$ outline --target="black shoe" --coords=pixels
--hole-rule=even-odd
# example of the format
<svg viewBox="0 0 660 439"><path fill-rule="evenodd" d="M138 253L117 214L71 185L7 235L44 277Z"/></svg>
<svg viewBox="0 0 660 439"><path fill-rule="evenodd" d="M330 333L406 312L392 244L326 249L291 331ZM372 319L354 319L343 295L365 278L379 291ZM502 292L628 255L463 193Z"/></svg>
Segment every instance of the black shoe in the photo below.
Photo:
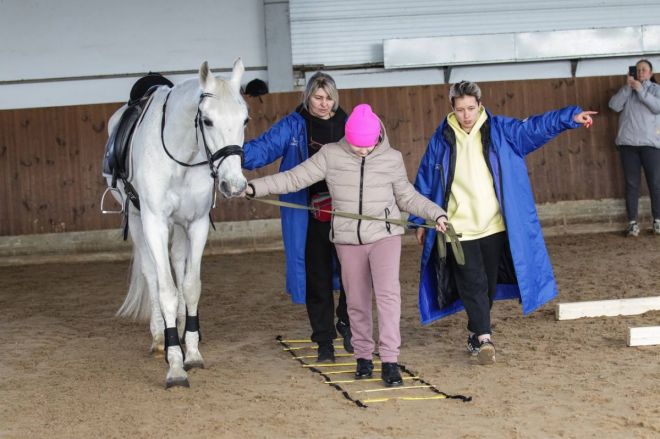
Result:
<svg viewBox="0 0 660 439"><path fill-rule="evenodd" d="M352 339L352 335L351 330L349 325L340 320L336 323L336 329L343 339L343 346L346 352L353 354L354 352L351 341Z"/></svg>
<svg viewBox="0 0 660 439"><path fill-rule="evenodd" d="M480 347L480 343L478 340L478 336L475 334L471 335L468 335L467 344L467 350L474 356L476 356L479 352Z"/></svg>
<svg viewBox="0 0 660 439"><path fill-rule="evenodd" d="M381 377L386 387L399 386L403 384L403 381L399 371L399 367L397 363L382 362L382 366Z"/></svg>
<svg viewBox="0 0 660 439"><path fill-rule="evenodd" d="M334 346L330 343L322 343L324 344L319 344L317 354L317 363L331 362L334 363L335 361L335 357Z"/></svg>
<svg viewBox="0 0 660 439"><path fill-rule="evenodd" d="M357 358L357 365L355 373L355 379L371 378L373 374L373 370L374 366L372 360Z"/></svg>

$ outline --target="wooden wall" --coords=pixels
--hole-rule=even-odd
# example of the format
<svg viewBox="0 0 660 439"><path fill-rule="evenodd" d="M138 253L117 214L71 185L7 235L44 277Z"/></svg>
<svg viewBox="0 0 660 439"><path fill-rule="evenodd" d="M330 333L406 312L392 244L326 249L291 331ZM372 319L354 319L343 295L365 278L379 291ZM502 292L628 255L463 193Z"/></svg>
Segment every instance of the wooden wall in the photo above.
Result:
<svg viewBox="0 0 660 439"><path fill-rule="evenodd" d="M13 235L115 228L120 224L120 217L100 214L99 201L106 184L100 174L106 136L106 122L120 103L66 107L0 111L0 193L0 235ZM624 77L597 77L589 78L516 81L481 83L484 104L494 113L518 118L571 104L600 112L593 128L567 131L528 158L529 173L538 203L571 200L618 198L623 196L622 174L614 145L617 117L607 106L608 99L623 83ZM447 98L448 85L422 86L348 90L340 92L341 105L348 113L357 103L368 102L383 119L392 144L403 152L411 182L428 140L450 108ZM266 95L259 98L247 98L252 119L248 127L247 140L264 131L298 104L301 94L297 92ZM229 221L278 217L277 209L239 199L221 201L214 215L217 221ZM278 168L275 164L255 172L246 172L248 178L274 172Z"/></svg>

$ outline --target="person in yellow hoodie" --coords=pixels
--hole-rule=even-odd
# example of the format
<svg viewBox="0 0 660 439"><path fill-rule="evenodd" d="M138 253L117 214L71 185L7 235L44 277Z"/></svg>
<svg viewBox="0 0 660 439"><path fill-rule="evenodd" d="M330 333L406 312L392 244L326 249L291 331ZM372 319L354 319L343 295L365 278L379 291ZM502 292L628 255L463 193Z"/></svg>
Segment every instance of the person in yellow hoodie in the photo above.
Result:
<svg viewBox="0 0 660 439"><path fill-rule="evenodd" d="M416 190L447 210L449 220L458 232L465 257L465 265L457 265L449 245L444 260L435 252L436 233L419 228L417 232L418 243L424 244L421 261L419 307L422 323L426 324L465 308L468 318L468 351L477 356L481 364L495 363L495 347L492 341L490 311L494 300L512 298L520 299L526 315L556 297L557 288L538 219L524 156L540 147L566 129L591 126L595 112L572 106L519 120L490 114L481 104L481 90L476 83L464 81L451 86L449 96L453 109L434 134L422 159L415 184ZM413 222L423 221L412 217Z"/></svg>

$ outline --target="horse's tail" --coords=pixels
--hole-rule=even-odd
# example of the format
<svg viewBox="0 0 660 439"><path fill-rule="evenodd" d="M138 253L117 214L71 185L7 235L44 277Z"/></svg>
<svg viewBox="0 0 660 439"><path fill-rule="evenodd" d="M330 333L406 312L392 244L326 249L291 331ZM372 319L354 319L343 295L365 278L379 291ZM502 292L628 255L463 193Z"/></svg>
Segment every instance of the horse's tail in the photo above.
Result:
<svg viewBox="0 0 660 439"><path fill-rule="evenodd" d="M151 314L151 310L148 283L142 271L142 257L140 252L134 245L133 259L131 265L129 287L127 295L124 302L117 312L115 316L129 318L135 320L148 320Z"/></svg>

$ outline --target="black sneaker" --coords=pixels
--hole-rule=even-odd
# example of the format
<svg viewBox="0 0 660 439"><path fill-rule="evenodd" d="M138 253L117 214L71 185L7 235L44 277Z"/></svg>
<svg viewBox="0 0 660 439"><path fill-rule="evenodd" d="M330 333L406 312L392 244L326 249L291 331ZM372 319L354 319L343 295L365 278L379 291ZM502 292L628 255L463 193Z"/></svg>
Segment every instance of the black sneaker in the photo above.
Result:
<svg viewBox="0 0 660 439"><path fill-rule="evenodd" d="M483 365L489 365L495 363L495 347L493 343L490 339L485 339L480 342L479 350L477 356L479 363Z"/></svg>
<svg viewBox="0 0 660 439"><path fill-rule="evenodd" d="M349 325L340 320L336 323L336 329L343 339L343 346L347 353L355 353L351 343L352 337L351 330Z"/></svg>
<svg viewBox="0 0 660 439"><path fill-rule="evenodd" d="M399 371L399 367L397 363L383 362L381 366L382 368L381 373L381 377L386 387L399 386L403 384L403 381Z"/></svg>
<svg viewBox="0 0 660 439"><path fill-rule="evenodd" d="M330 343L323 343L319 344L317 354L317 363L325 363L330 362L335 363L335 355L334 346Z"/></svg>
<svg viewBox="0 0 660 439"><path fill-rule="evenodd" d="M473 356L479 354L480 344L478 340L478 336L475 334L472 335L468 335L467 344L467 348L468 352L472 354Z"/></svg>
<svg viewBox="0 0 660 439"><path fill-rule="evenodd" d="M355 373L355 379L371 378L373 374L374 365L372 360L357 358L357 365Z"/></svg>

